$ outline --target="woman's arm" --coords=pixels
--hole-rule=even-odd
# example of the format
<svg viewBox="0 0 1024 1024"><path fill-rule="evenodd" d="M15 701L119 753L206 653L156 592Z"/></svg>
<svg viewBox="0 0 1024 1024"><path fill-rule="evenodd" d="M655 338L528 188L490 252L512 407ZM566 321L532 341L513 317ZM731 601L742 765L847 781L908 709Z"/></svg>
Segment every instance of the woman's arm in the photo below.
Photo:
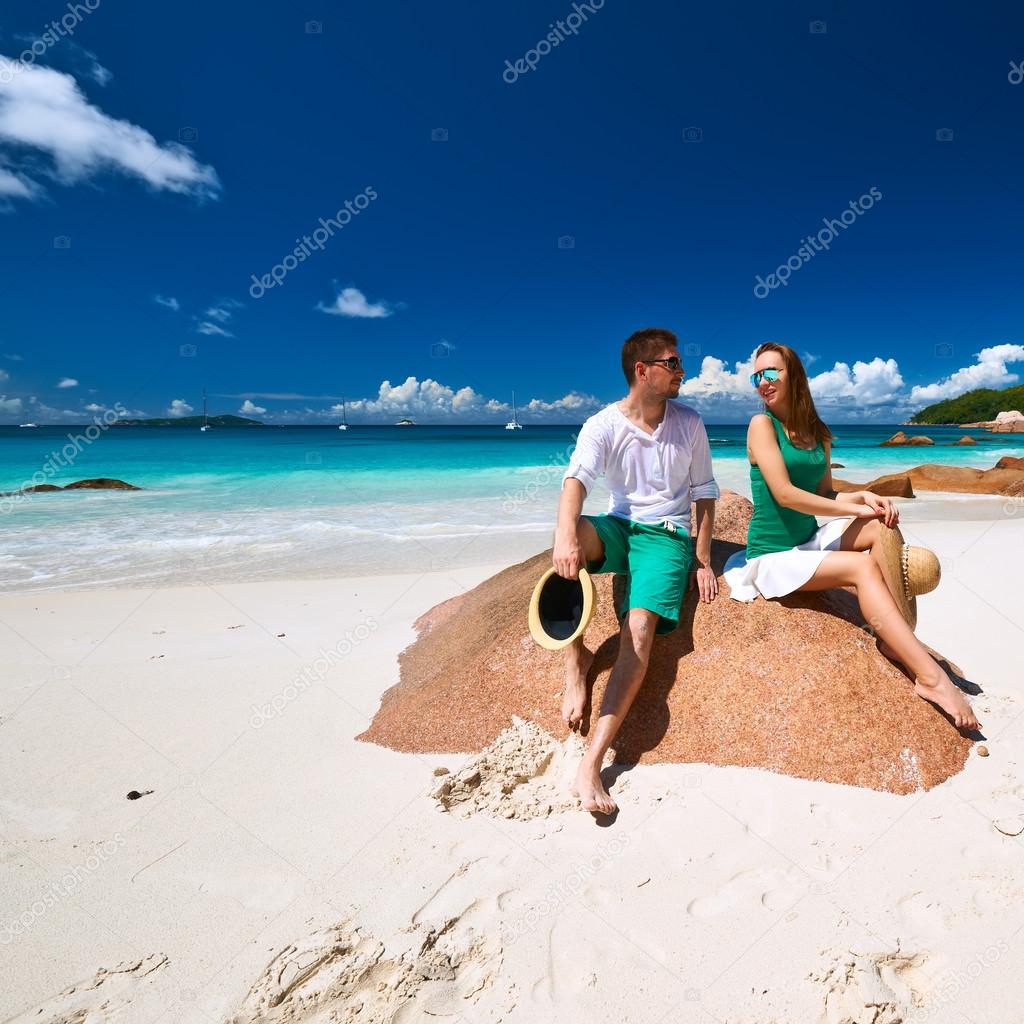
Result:
<svg viewBox="0 0 1024 1024"><path fill-rule="evenodd" d="M899 509L890 499L885 498L866 490L843 493L843 500L862 503L872 508L875 514L879 516L887 527L895 527L899 521ZM840 492L836 491L832 478L831 469L831 442L825 443L826 471L817 489L817 494L828 499L836 499Z"/></svg>
<svg viewBox="0 0 1024 1024"><path fill-rule="evenodd" d="M838 493L834 488L831 471L831 442L829 441L824 443L826 467L825 473L817 489L817 494L828 499L836 500ZM848 493L847 498L852 499L853 495Z"/></svg>
<svg viewBox="0 0 1024 1024"><path fill-rule="evenodd" d="M748 431L748 451L754 464L758 466L775 500L784 507L808 514L822 516L852 516L860 518L872 518L876 513L872 508L849 495L844 495L838 499L827 498L801 489L792 484L782 456L772 423L767 415L759 414L752 418ZM827 474L831 485L830 469Z"/></svg>

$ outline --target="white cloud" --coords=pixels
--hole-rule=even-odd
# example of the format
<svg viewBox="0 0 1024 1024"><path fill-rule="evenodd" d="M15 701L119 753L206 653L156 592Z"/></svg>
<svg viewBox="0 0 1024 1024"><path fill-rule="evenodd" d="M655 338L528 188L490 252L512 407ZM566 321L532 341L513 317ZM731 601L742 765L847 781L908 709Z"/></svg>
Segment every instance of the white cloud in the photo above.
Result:
<svg viewBox="0 0 1024 1024"><path fill-rule="evenodd" d="M860 361L855 362L852 369L844 362L836 362L833 369L810 378L809 382L816 404L826 405L840 403L847 408L850 404L874 406L895 403L903 399L902 390L904 383L896 360L892 358L884 360L876 356L868 363Z"/></svg>
<svg viewBox="0 0 1024 1024"><path fill-rule="evenodd" d="M0 413L13 414L18 414L22 412L23 407L21 398L13 398L9 399L4 395L0 395Z"/></svg>
<svg viewBox="0 0 1024 1024"><path fill-rule="evenodd" d="M222 325L229 321L236 310L243 307L242 303L233 299L222 299L206 310L204 315L207 319L200 322L196 331L201 334L229 337L235 336Z"/></svg>
<svg viewBox="0 0 1024 1024"><path fill-rule="evenodd" d="M14 198L29 199L36 197L40 191L37 185L23 175L0 166L0 203Z"/></svg>
<svg viewBox="0 0 1024 1024"><path fill-rule="evenodd" d="M511 403L481 394L468 386L455 388L429 378L422 380L410 375L399 385L383 380L375 398L351 399L346 403L350 421L390 423L406 417L422 422L445 423L503 423L511 417ZM520 416L527 421L540 418L548 422L578 423L605 404L593 395L572 392L554 401L534 399L519 407ZM343 405L337 403L324 411L316 413L308 409L305 413L329 419L340 417ZM299 412L285 411L274 418L285 419L301 419Z"/></svg>
<svg viewBox="0 0 1024 1024"><path fill-rule="evenodd" d="M581 421L607 404L592 395L573 391L560 398L550 402L539 399L531 399L524 408L528 414L542 415L555 414L572 414L577 420Z"/></svg>
<svg viewBox="0 0 1024 1024"><path fill-rule="evenodd" d="M370 303L359 289L350 286L340 290L333 303L329 306L318 302L316 309L328 314L353 318L383 318L391 316L395 310L386 302Z"/></svg>
<svg viewBox="0 0 1024 1024"><path fill-rule="evenodd" d="M208 321L204 321L199 323L197 328L197 332L204 335L212 335L228 337L235 337L232 333L215 324Z"/></svg>
<svg viewBox="0 0 1024 1024"><path fill-rule="evenodd" d="M166 412L167 416L174 418L179 418L188 416L193 412L193 408L184 399L173 399Z"/></svg>
<svg viewBox="0 0 1024 1024"><path fill-rule="evenodd" d="M266 408L255 404L246 398L239 410L238 409L240 415L257 415L266 413Z"/></svg>
<svg viewBox="0 0 1024 1024"><path fill-rule="evenodd" d="M1024 362L1024 346L1010 343L984 348L976 354L977 361L974 365L962 368L936 383L913 387L910 394L910 402L920 404L928 404L955 397L973 389L985 387L997 389L1007 387L1019 381L1019 375L1008 370L1007 363Z"/></svg>
<svg viewBox="0 0 1024 1024"><path fill-rule="evenodd" d="M96 413L105 411L105 407L99 404L95 403L89 403L84 406L84 409L89 412Z"/></svg>
<svg viewBox="0 0 1024 1024"><path fill-rule="evenodd" d="M4 353L2 357L10 361L15 361L19 362L23 361L24 357L22 355L15 353Z"/></svg>
<svg viewBox="0 0 1024 1024"><path fill-rule="evenodd" d="M9 374L6 370L0 369L0 383L9 380Z"/></svg>
<svg viewBox="0 0 1024 1024"><path fill-rule="evenodd" d="M180 310L180 303L175 297L165 297L158 294L153 296L154 301L158 304L176 312Z"/></svg>
<svg viewBox="0 0 1024 1024"><path fill-rule="evenodd" d="M24 188L38 189L38 183L22 172L42 173L68 185L110 170L140 179L153 188L203 198L216 198L221 187L214 168L198 163L189 149L173 141L160 145L148 131L128 121L115 119L88 102L72 75L51 68L25 64L0 56L0 141L12 143L28 155L27 167L5 171L0 180L9 197L18 186L11 179L20 179L22 191L15 193L25 199ZM50 158L53 166L41 171L38 157Z"/></svg>
<svg viewBox="0 0 1024 1024"><path fill-rule="evenodd" d="M233 316L234 311L243 307L243 303L233 299L222 299L207 309L204 315L208 318L221 323L225 322Z"/></svg>
<svg viewBox="0 0 1024 1024"><path fill-rule="evenodd" d="M63 376L55 386L61 389L70 388L78 386L79 382L77 379Z"/></svg>
<svg viewBox="0 0 1024 1024"><path fill-rule="evenodd" d="M680 389L680 397L697 400L712 398L745 405L755 404L757 397L749 379L756 357L754 348L746 359L736 361L732 370L728 368L727 362L715 356L706 356L702 359L700 371L695 377L685 379Z"/></svg>

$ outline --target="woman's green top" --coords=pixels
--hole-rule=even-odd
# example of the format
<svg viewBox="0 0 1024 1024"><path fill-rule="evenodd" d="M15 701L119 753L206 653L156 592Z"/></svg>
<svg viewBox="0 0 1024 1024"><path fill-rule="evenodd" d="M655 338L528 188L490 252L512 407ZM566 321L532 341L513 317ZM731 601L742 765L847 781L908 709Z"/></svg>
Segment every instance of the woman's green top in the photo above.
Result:
<svg viewBox="0 0 1024 1024"><path fill-rule="evenodd" d="M761 555L790 549L808 541L818 528L815 516L781 506L775 499L758 466L751 464L750 475L754 512L748 529L747 558L751 559ZM793 486L815 494L827 468L824 447L821 441L810 451L793 445L782 423L771 412L767 412L774 426L785 465Z"/></svg>

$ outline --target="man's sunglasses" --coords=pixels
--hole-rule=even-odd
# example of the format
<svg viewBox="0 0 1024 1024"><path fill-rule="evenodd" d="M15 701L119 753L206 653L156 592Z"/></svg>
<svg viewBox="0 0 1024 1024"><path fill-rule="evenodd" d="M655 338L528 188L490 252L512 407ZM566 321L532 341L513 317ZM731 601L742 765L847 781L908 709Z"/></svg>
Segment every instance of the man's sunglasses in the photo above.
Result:
<svg viewBox="0 0 1024 1024"><path fill-rule="evenodd" d="M654 364L662 364L672 372L676 372L682 369L682 363L680 357L670 357L661 359L642 360L642 362L649 365Z"/></svg>
<svg viewBox="0 0 1024 1024"><path fill-rule="evenodd" d="M778 382L781 370L773 368L769 368L764 370L754 372L750 376L750 380L753 387L757 388L763 379L772 382Z"/></svg>

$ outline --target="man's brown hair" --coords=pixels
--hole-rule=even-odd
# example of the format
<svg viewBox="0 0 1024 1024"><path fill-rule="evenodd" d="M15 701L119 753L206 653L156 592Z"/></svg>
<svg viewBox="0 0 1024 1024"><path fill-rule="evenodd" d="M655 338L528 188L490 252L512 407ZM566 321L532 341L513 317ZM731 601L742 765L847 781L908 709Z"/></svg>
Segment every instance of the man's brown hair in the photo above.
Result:
<svg viewBox="0 0 1024 1024"><path fill-rule="evenodd" d="M660 328L646 328L633 333L624 343L622 349L622 368L628 383L631 387L635 381L635 363L658 357L663 349L670 346L678 348L678 339L671 330Z"/></svg>

